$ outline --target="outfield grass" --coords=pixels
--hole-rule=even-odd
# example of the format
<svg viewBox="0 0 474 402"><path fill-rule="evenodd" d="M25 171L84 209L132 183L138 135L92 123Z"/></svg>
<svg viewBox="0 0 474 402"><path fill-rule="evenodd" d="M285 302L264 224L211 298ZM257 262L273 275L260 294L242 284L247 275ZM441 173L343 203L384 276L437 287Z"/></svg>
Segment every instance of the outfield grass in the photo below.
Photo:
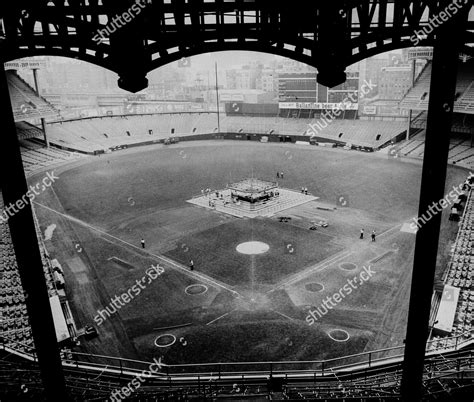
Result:
<svg viewBox="0 0 474 402"><path fill-rule="evenodd" d="M305 147L299 148L289 145L236 142L227 142L222 146L210 145L204 141L199 144L192 143L161 149L157 147L144 148L141 152L122 152L95 158L93 162L64 172L55 187L65 209L78 218L109 229L126 220L157 210L175 209L183 206L190 196L199 194L202 188L225 188L226 184L254 175L264 179L275 179L276 171L285 171L285 178L279 182L281 186L298 190L303 186L323 201L335 203L340 195L346 195L352 208L383 214L393 219L398 219L402 216L408 217L416 210L421 173L420 166L396 162L392 159L376 158L371 155L355 152L344 153ZM132 196L135 202L132 208L128 200ZM183 159L180 152L184 150L187 158ZM291 160L285 152L291 151Z"/></svg>

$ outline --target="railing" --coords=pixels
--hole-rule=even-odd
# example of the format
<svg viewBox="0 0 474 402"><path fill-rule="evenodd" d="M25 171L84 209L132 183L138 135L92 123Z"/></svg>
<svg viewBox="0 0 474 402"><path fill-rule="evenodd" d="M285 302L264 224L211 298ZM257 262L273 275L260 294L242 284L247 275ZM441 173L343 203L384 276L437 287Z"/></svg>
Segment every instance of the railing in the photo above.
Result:
<svg viewBox="0 0 474 402"><path fill-rule="evenodd" d="M403 361L404 351L404 346L398 346L324 360L291 361L251 362L185 364L170 365L163 363L159 371L155 370L155 378L166 381L177 380L190 380L201 379L205 380L220 379L264 379L274 375L290 378L314 378L348 374L356 370L368 370L392 364L398 365ZM134 376L139 376L149 371L154 362L147 362L138 360L70 351L63 359L63 366L72 368ZM459 335L454 337L428 342L426 356L431 357L444 353L457 351L469 345L474 343L474 338ZM2 341L1 348L32 361L38 361L34 351L25 352L18 349L22 342L8 342Z"/></svg>
<svg viewBox="0 0 474 402"><path fill-rule="evenodd" d="M140 113L124 114L124 113L109 115L78 117L73 118L63 119L48 121L48 125L55 124L59 124L76 121L92 120L96 120L118 118L125 118L138 116L142 117L145 116L166 115L195 114L217 114L217 112L206 110L193 111L189 111L161 112L148 112ZM117 105L117 107L123 108L123 105ZM174 101L162 101L171 103ZM181 102L186 102L184 101L178 101Z"/></svg>

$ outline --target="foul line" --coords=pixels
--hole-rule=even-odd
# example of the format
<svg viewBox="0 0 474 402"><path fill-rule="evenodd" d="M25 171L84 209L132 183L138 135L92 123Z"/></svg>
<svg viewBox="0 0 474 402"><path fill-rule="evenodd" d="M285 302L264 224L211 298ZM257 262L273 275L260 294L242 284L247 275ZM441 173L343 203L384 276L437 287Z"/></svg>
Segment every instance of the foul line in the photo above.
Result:
<svg viewBox="0 0 474 402"><path fill-rule="evenodd" d="M236 310L235 308L234 310L233 310L222 315L213 320L206 324L207 325L209 325L225 317Z"/></svg>
<svg viewBox="0 0 474 402"><path fill-rule="evenodd" d="M273 289L267 292L267 294L272 292L278 289L283 288L295 282L297 282L312 274L316 271L322 270L331 264L335 263L339 259L345 258L353 252L350 250L345 250L340 253L328 258L327 260L320 262L314 266L310 267L302 272L297 273L289 278L284 282L279 284Z"/></svg>
<svg viewBox="0 0 474 402"><path fill-rule="evenodd" d="M398 224L384 231L377 235L377 238L387 234L393 230L398 228L402 226L402 224Z"/></svg>
<svg viewBox="0 0 474 402"><path fill-rule="evenodd" d="M200 279L201 281L209 283L226 290L240 297L244 297L242 295L234 290L203 275L195 272L191 272L186 268L171 260L165 257L158 255L152 253L142 248L121 239L108 233L94 227L78 219L66 214L62 213L37 202L33 203L48 210L69 220L88 228L89 229L109 237L113 239L137 250L141 252L149 255L164 262L172 266L170 268L183 273L188 276Z"/></svg>
<svg viewBox="0 0 474 402"><path fill-rule="evenodd" d="M267 292L267 294L279 289L287 286L304 279L305 278L317 271L327 268L327 266L334 263L340 259L345 258L351 254L352 254L352 249L340 251L340 253L328 258L328 259L308 268L301 272L296 273L294 276L290 276L285 282L281 282L274 288ZM402 225L398 224L384 231L377 235L378 238L384 236L398 228Z"/></svg>
<svg viewBox="0 0 474 402"><path fill-rule="evenodd" d="M271 310L274 312L292 321L296 320L294 319L293 318L286 315L285 314L275 310Z"/></svg>

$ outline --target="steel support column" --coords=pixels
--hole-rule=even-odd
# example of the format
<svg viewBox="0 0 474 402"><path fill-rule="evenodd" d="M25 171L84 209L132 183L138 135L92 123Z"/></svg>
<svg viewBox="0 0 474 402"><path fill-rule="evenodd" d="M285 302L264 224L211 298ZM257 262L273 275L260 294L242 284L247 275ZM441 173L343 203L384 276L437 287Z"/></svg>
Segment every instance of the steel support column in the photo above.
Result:
<svg viewBox="0 0 474 402"><path fill-rule="evenodd" d="M413 113L412 109L409 109L408 115L408 119L406 135L406 141L408 142L410 138L411 131L412 117ZM411 87L413 87L415 82L416 68L416 59L415 57L412 61L411 70Z"/></svg>
<svg viewBox="0 0 474 402"><path fill-rule="evenodd" d="M459 38L463 36L464 23L467 18L465 12L460 13L439 27L434 48L425 147L423 162L419 211L419 217L445 196L445 184L450 137L452 114L456 85L458 57L462 46ZM426 343L429 330L429 319L434 282L441 218L439 212L421 226L417 232L409 308L401 392L404 401L420 401L422 393L422 380Z"/></svg>
<svg viewBox="0 0 474 402"><path fill-rule="evenodd" d="M47 128L46 122L44 118L41 118L41 123L43 131L43 135L46 148L49 148L50 146L48 137ZM38 74L38 69L33 69L33 74L35 86L35 90L39 98L41 96L40 92Z"/></svg>
<svg viewBox="0 0 474 402"><path fill-rule="evenodd" d="M408 112L407 122L406 139L405 137L406 142L408 142L410 138L411 131L412 117L412 111L410 108Z"/></svg>
<svg viewBox="0 0 474 402"><path fill-rule="evenodd" d="M0 105L2 112L0 156L0 187L4 198L5 209L10 211L10 217L8 221L15 252L18 269L25 294L26 304L43 383L47 400L68 401L64 377L61 364L51 309L39 246L36 235L36 231L30 204L22 204L18 203L28 191L28 187L23 168L12 108L9 95L8 84L3 63L0 60Z"/></svg>

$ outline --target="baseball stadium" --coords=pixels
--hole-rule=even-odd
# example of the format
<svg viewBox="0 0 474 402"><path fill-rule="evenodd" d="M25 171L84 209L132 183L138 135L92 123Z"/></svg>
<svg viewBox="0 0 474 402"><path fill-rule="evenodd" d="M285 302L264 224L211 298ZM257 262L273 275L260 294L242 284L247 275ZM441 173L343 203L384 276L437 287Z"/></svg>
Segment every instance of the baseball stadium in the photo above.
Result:
<svg viewBox="0 0 474 402"><path fill-rule="evenodd" d="M17 62L7 63L5 74L28 191L22 201L29 197L56 335L67 384L79 400L104 400L156 361L160 370L132 393L141 400L169 400L272 399L269 393L278 391L278 399L310 399L323 396L332 401L352 395L360 400L394 400L399 386L409 318L412 278L418 230L434 218L441 219L426 350L434 375L443 372L443 380L425 387L426 395L445 395L447 385L462 390L472 388L472 371L458 375L471 361L473 299L471 226L474 150L472 146L474 98L474 63L468 58L456 60L457 80L450 132L438 133L450 139L443 199L422 215L420 209L425 151L431 146L428 140L430 97L437 66L433 58L413 49L407 62L412 64L413 81L398 101L385 101L376 96L344 105L343 97L360 89L362 81L356 73L322 102L308 104L291 74L280 76L280 98L277 104L263 106L234 99L217 101L217 109L179 108L171 101L126 100L119 108L102 107L93 115L80 114L65 118L55 103L26 80ZM3 195L0 200L2 311L0 383L6 385L11 401L23 394L42 395L33 332L27 308L28 293L22 288L13 235L8 223L18 212ZM35 58L23 59L37 81ZM288 386L282 385L292 377L305 381ZM13 378L5 374L12 370L25 373ZM336 116L337 104L343 111Z"/></svg>

